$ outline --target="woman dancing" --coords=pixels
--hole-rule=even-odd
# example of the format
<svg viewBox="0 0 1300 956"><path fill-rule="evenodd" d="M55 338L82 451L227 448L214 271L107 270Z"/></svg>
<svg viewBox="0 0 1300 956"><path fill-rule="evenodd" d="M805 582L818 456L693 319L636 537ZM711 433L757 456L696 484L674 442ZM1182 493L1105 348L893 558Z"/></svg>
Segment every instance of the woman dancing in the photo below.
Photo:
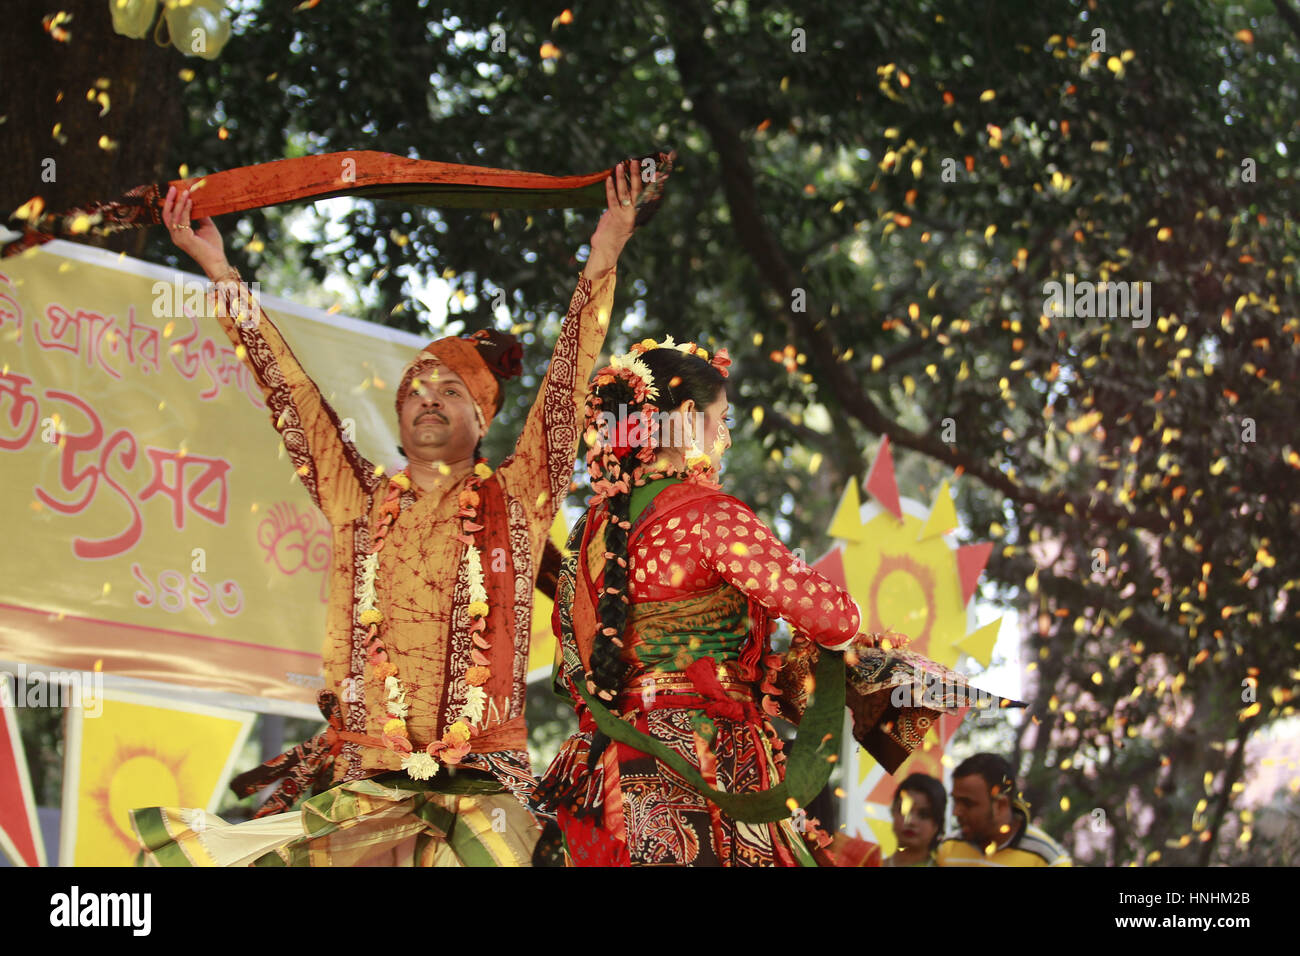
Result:
<svg viewBox="0 0 1300 956"><path fill-rule="evenodd" d="M808 695L805 677L818 648L867 650L875 641L859 635L860 611L851 597L790 553L746 504L721 491L714 477L731 440L727 426L726 349L712 359L698 346L646 341L596 375L587 408L588 467L596 496L573 530L556 598L555 624L562 651L555 685L574 700L581 722L542 779L533 806L558 822L568 860L579 865L693 865L782 866L828 864L829 837L798 810L772 823L744 823L727 814L663 761L600 733L581 689L595 706L606 706L686 760L713 790L742 795L771 789L783 780L784 747L767 717L780 713L796 722ZM868 695L884 691L905 672L909 680L924 659L879 658L862 685ZM903 720L882 735L878 718L902 714L877 705L860 730L893 739L899 756L919 742L917 725ZM769 636L778 615L799 634L789 666L770 650Z"/></svg>

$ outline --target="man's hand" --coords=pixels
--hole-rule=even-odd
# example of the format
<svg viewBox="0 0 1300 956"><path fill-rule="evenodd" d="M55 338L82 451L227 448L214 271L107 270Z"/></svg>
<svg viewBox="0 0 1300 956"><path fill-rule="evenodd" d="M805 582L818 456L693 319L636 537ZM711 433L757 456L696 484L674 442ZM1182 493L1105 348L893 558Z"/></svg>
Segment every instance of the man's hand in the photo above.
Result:
<svg viewBox="0 0 1300 956"><path fill-rule="evenodd" d="M637 212L636 201L643 189L636 160L628 160L618 165L613 175L606 177L605 184L607 210L602 214L591 241L591 253L582 274L591 279L598 278L614 268L624 246L634 231Z"/></svg>
<svg viewBox="0 0 1300 956"><path fill-rule="evenodd" d="M162 216L176 246L191 256L210 278L215 278L228 269L221 236L210 216L198 221L196 230L189 225L192 202L188 189L179 191L172 185L164 201Z"/></svg>

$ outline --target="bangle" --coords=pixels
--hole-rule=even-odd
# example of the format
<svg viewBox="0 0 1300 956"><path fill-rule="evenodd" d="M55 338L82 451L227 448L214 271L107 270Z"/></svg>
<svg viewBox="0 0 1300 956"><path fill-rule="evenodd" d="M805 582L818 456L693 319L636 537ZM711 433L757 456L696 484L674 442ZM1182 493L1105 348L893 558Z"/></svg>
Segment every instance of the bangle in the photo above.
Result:
<svg viewBox="0 0 1300 956"><path fill-rule="evenodd" d="M238 271L235 267L227 265L226 269L216 276L211 279L215 285L224 282L237 282L241 281L241 277Z"/></svg>

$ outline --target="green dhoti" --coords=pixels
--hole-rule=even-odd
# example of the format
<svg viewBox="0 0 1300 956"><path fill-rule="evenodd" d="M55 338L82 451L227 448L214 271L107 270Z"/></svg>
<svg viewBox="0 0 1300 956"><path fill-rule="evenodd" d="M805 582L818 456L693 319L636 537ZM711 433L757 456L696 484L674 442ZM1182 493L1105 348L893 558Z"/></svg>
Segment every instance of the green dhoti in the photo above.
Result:
<svg viewBox="0 0 1300 956"><path fill-rule="evenodd" d="M339 784L307 800L293 810L232 825L200 809L154 808L131 811L132 824L142 848L136 862L142 866L528 866L541 829L517 798L492 781L461 775L439 781L415 782L400 774Z"/></svg>

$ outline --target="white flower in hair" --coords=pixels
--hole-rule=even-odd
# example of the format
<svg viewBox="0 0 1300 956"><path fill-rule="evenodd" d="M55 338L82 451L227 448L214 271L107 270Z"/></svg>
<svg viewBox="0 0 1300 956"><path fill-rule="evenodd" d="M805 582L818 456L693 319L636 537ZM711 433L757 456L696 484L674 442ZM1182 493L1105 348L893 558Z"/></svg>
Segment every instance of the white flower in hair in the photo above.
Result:
<svg viewBox="0 0 1300 956"><path fill-rule="evenodd" d="M647 365L634 353L628 353L624 355L612 356L610 366L615 372L625 369L629 371L644 384L647 397L651 399L657 398L658 390L654 383L653 374Z"/></svg>

